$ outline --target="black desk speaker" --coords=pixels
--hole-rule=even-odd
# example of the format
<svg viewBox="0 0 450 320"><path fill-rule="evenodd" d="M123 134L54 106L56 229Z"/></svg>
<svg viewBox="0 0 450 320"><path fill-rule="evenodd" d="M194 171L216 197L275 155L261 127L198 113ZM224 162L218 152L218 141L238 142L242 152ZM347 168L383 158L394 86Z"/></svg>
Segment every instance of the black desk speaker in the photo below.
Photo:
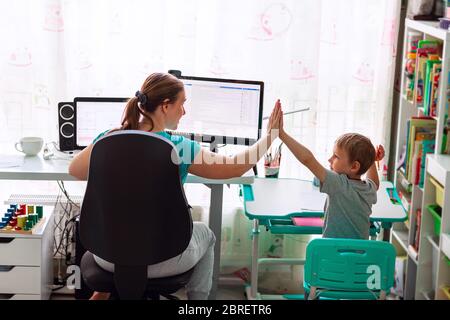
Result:
<svg viewBox="0 0 450 320"><path fill-rule="evenodd" d="M70 151L75 149L75 121L74 102L59 102L58 105L58 113L59 135L59 145L60 151Z"/></svg>

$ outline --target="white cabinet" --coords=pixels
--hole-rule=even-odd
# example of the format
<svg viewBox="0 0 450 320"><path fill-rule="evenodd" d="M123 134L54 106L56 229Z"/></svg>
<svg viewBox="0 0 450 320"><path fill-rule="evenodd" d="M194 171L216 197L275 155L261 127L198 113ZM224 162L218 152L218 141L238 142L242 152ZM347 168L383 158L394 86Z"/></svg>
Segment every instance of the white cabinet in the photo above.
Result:
<svg viewBox="0 0 450 320"><path fill-rule="evenodd" d="M421 224L420 244L418 259L417 280L415 294L415 299L450 299L443 293L450 285L450 255L446 255L448 243L448 234L450 234L450 157L446 155L433 154L427 156L425 183L422 210L423 214ZM436 199L442 197L442 207L435 205L441 201ZM436 212L433 208L437 208L440 212Z"/></svg>
<svg viewBox="0 0 450 320"><path fill-rule="evenodd" d="M450 32L439 28L438 22L418 21L406 19L405 24L401 89L399 109L396 154L396 159L400 159L407 142L408 120L412 117L419 117L424 115L425 109L413 99L408 100L403 91L407 82L404 72L406 66L409 41L408 36L414 34L424 40L437 40L442 43L440 80L436 95L436 114L431 115L436 122L436 141L434 154L428 154L426 158L425 175L423 188L408 181L404 172L395 171L395 183L398 190L402 192L405 206L408 210L409 220L404 223L394 224L392 242L396 246L398 255L407 255L405 290L404 299L448 299L441 288L450 285L450 266L444 251L448 250L450 226L450 155L441 155L442 145L445 140L444 130L447 119L448 84L450 48ZM438 237L433 215L430 211L429 207L437 204L436 198L437 188L432 179L444 189L442 206L436 211L441 211L441 224ZM415 248L418 241L419 247L418 253ZM415 78L417 82L417 73Z"/></svg>
<svg viewBox="0 0 450 320"><path fill-rule="evenodd" d="M38 300L49 299L53 282L53 207L49 206L44 206L44 217L41 223L36 226L33 230L33 234L16 234L0 232L0 300Z"/></svg>

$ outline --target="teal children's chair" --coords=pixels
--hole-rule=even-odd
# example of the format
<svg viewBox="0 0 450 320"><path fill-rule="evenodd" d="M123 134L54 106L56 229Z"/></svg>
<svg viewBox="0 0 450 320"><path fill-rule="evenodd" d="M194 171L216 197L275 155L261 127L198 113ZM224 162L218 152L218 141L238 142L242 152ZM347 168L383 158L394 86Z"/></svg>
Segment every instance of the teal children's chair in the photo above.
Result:
<svg viewBox="0 0 450 320"><path fill-rule="evenodd" d="M385 299L387 294L394 283L394 274L396 253L392 244L382 241L347 239L321 238L312 240L307 247L304 277L305 298L312 300L321 298L332 299Z"/></svg>

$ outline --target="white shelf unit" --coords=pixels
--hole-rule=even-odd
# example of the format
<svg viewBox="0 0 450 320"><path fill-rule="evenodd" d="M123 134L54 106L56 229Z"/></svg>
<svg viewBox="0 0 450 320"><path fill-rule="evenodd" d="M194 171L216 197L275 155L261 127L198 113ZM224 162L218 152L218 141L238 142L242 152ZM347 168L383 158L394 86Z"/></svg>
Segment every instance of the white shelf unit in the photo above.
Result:
<svg viewBox="0 0 450 320"><path fill-rule="evenodd" d="M406 19L405 24L401 86L397 134L396 159L399 159L403 148L407 142L407 122L411 117L423 115L423 108L418 108L415 102L408 101L403 92L405 85L405 78L404 74L406 58L406 52L408 43L407 38L410 31L422 32L424 40L439 40L442 44L442 68L440 85L438 91L438 97L436 121L436 145L434 154L428 154L426 162L425 182L423 189L416 185L412 185L411 192L407 196L411 200L408 214L409 218L407 222L394 224L392 241L397 249L398 255L408 256L406 268L406 277L404 295L404 299L410 300L415 299L421 300L448 299L442 292L440 288L446 286L450 286L450 267L447 263L442 244L446 242L434 235L434 220L427 210L428 204L436 204L435 186L429 181L431 176L445 188L444 205L442 209L441 238L450 235L450 155L439 154L442 147L447 99L447 78L449 73L450 45L450 33L438 27L438 22L418 21ZM421 209L420 239L419 252L415 251L410 245L414 243L416 220L416 214L417 209ZM401 183L402 174L396 171L394 180L397 189L405 193Z"/></svg>
<svg viewBox="0 0 450 320"><path fill-rule="evenodd" d="M447 237L450 232L450 155L431 154L427 156L422 213L422 219L420 233L420 244L418 258L418 268L415 297L416 299L420 299L424 293L428 293L431 299L442 300L446 300L450 299L443 293L443 288L450 286L450 257L447 256L445 246ZM443 205L441 213L441 222L438 236L435 232L435 221L427 208L428 205L436 204L436 186L430 181L430 177L434 179L444 188Z"/></svg>

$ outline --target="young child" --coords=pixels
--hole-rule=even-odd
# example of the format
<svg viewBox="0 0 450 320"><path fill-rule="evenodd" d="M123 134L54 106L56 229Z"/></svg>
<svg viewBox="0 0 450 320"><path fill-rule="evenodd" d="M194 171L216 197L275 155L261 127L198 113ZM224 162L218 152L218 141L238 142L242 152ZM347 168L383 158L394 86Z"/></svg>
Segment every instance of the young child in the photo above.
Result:
<svg viewBox="0 0 450 320"><path fill-rule="evenodd" d="M306 166L320 181L320 191L328 195L325 211L325 218L323 232L323 238L345 238L368 239L370 224L369 219L372 205L376 203L379 180L375 162L384 159L384 148L380 145L375 149L370 140L366 137L356 133L348 133L341 136L336 140L331 158L328 160L330 164L330 170L323 167L309 150L294 139L284 131L282 117L280 123L280 138L300 162ZM361 178L366 172L366 180Z"/></svg>

